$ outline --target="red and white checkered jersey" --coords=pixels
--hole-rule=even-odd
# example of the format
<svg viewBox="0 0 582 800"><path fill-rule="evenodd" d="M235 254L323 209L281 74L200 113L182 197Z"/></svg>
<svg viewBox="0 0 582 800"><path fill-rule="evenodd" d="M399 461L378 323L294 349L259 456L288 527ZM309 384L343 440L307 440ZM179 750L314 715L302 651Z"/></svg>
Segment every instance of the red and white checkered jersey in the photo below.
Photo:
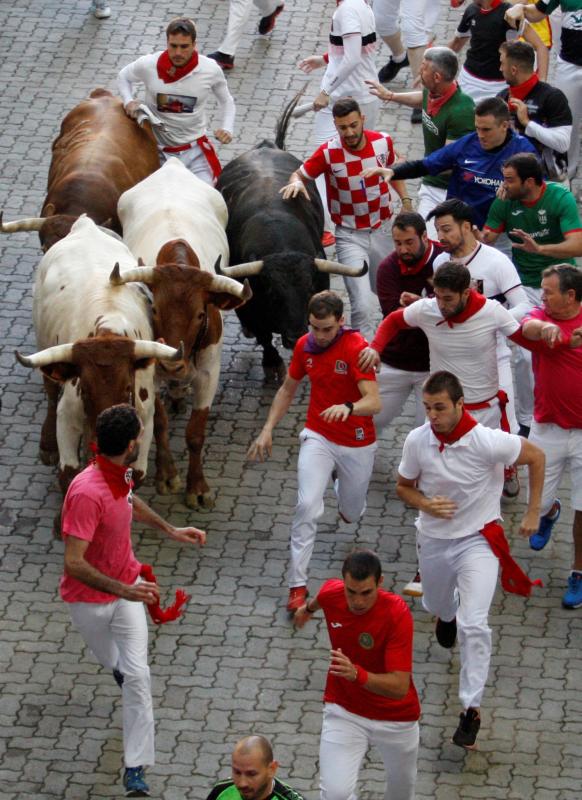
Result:
<svg viewBox="0 0 582 800"><path fill-rule="evenodd" d="M381 222L391 216L390 202L391 197L389 184L378 175L364 180L360 176L364 169L378 167L389 167L395 160L392 139L387 133L365 130L366 145L360 150L351 150L343 145L339 135L320 146L311 157L302 164L299 171L307 178L314 179L321 174L325 175L329 210L333 221L347 228L356 229L374 229L380 226Z"/></svg>

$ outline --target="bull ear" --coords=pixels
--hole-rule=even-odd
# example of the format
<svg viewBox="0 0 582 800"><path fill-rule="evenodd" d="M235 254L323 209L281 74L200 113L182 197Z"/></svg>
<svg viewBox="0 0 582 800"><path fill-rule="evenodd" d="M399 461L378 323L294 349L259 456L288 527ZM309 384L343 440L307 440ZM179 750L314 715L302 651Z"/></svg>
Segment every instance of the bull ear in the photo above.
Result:
<svg viewBox="0 0 582 800"><path fill-rule="evenodd" d="M42 212L43 216L46 217L53 216L55 213L55 205L52 203L48 203L44 208Z"/></svg>
<svg viewBox="0 0 582 800"><path fill-rule="evenodd" d="M79 371L76 365L70 362L55 362L40 368L44 376L57 383L64 383L75 378L79 377Z"/></svg>

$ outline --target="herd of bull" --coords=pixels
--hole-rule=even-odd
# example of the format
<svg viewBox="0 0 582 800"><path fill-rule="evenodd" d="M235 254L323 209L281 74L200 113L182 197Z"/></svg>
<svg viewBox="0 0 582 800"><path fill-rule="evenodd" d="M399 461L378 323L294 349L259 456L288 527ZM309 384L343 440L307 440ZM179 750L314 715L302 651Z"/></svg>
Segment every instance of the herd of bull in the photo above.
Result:
<svg viewBox="0 0 582 800"><path fill-rule="evenodd" d="M157 389L165 382L170 400L178 403L192 387L192 409L186 432L189 461L185 499L189 507L212 507L213 497L203 472L202 456L207 420L219 379L223 328L221 310L236 309L245 335L254 336L262 347L265 374L284 375L284 364L272 341L273 333L281 334L283 345L290 349L307 328L306 308L310 295L329 287L329 273L360 275L362 270L326 260L321 245L323 210L316 189L310 188L310 200L283 201L278 192L301 162L283 149L292 103L278 122L275 143L265 141L225 166L215 190L192 174L174 157L160 167L157 145L147 123L143 128L125 115L120 99L99 88L66 116L53 146L47 193L39 218L0 223L1 233L37 229L44 254L35 277L33 312L38 351L28 356L16 353L21 365L41 369L48 403L40 440L40 456L44 464L59 464L59 480L63 493L81 467L80 452L93 435L97 414L113 404L127 402L134 404L144 424L143 442L135 473L138 482L145 476L152 437L156 443L156 488L161 494L180 490L180 480L169 445L168 416Z"/></svg>

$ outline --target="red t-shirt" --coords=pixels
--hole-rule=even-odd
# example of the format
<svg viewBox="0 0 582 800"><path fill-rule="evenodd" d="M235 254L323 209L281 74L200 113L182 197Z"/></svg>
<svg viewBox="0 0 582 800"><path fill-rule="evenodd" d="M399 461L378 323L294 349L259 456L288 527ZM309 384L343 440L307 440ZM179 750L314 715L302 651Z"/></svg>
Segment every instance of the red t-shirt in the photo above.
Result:
<svg viewBox="0 0 582 800"><path fill-rule="evenodd" d="M311 390L306 423L307 428L320 434L333 443L344 446L360 447L372 444L376 438L373 420L371 416L350 415L344 422L326 422L320 417L321 412L332 405L358 401L362 398L357 383L362 380L376 381L375 371L363 372L358 368L358 354L368 344L358 331L345 330L339 339L321 353L311 353L304 350L309 334L301 337L296 344L289 367L289 375L295 380L300 380L307 374L311 384Z"/></svg>
<svg viewBox="0 0 582 800"><path fill-rule="evenodd" d="M102 573L125 584L132 585L139 575L141 566L134 555L130 536L132 517L132 493L115 500L100 470L91 464L72 480L66 495L62 515L62 536L72 536L90 542L85 554L85 560ZM67 602L108 603L117 600L117 596L94 589L65 573L61 578L60 591L62 599Z"/></svg>
<svg viewBox="0 0 582 800"><path fill-rule="evenodd" d="M395 671L412 672L413 628L412 617L407 605L401 597L380 589L375 605L363 615L356 615L349 611L342 580L333 579L324 583L317 596L317 601L322 607L325 617L332 649L340 649L355 664L370 672L378 674ZM391 721L416 721L420 715L420 706L417 693L411 677L409 691L403 699L393 699L372 693L364 687L328 673L323 702L336 703L352 713L371 719Z"/></svg>
<svg viewBox="0 0 582 800"><path fill-rule="evenodd" d="M534 419L540 423L553 423L565 429L582 429L582 348L570 348L552 349L548 348L532 354L532 363L535 380L534 399ZM567 320L557 320L550 316L541 308L536 307L527 314L521 324L532 318L558 325L562 332L569 336L573 330L582 326L582 309L575 318Z"/></svg>

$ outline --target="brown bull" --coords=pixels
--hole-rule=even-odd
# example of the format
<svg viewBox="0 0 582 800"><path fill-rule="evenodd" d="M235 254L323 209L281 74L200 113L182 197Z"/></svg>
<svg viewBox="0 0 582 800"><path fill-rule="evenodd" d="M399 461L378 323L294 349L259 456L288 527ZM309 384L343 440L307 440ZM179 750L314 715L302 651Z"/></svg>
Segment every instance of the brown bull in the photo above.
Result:
<svg viewBox="0 0 582 800"><path fill-rule="evenodd" d="M0 225L0 231L6 233L27 230L38 230L43 252L68 234L72 224L84 212L99 225L106 224L121 235L121 227L117 213L117 203L120 195L159 168L158 148L148 121L143 128L125 114L121 100L104 89L99 88L92 91L88 99L83 101L68 113L62 123L60 132L52 146L52 158L48 177L47 194L39 218L30 218Z"/></svg>

